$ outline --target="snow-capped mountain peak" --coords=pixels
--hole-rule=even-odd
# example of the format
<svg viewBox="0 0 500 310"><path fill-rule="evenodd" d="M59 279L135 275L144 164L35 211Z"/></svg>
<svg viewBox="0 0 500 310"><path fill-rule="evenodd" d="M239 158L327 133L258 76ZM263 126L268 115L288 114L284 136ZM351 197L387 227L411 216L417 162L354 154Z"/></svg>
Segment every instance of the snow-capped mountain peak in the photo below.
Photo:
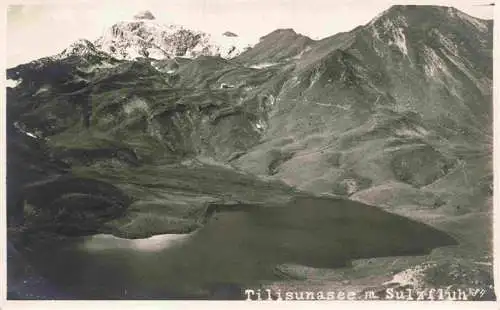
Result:
<svg viewBox="0 0 500 310"><path fill-rule="evenodd" d="M234 33L228 32L218 35L214 35L201 31L190 29L183 26L171 24L170 25L162 24L156 20L153 14L148 11L137 13L132 20L122 21L115 24L104 32L102 36L95 41L95 46L99 49L119 59L135 59L139 57L158 59L172 58L178 56L192 58L202 55L215 56L219 56L225 58L234 58L250 46Z"/></svg>

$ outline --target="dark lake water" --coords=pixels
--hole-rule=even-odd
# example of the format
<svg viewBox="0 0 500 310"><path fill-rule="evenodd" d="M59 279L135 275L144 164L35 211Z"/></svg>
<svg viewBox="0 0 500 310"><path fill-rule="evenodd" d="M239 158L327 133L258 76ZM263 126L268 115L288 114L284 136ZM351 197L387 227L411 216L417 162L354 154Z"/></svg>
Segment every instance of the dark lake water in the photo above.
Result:
<svg viewBox="0 0 500 310"><path fill-rule="evenodd" d="M122 239L109 235L97 235L84 237L59 239L35 238L30 244L31 251L25 252L20 244L16 246L20 253L8 262L9 275L8 288L18 298L23 298L21 291L32 287L34 298L89 299L174 299L178 298L227 299L241 297L240 288L253 288L261 283L278 279L275 267L280 264L289 263L325 268L345 267L353 258L422 254L438 246L454 244L454 240L445 234L430 227L361 203L329 198L298 198L290 204L276 207L257 207L244 210L216 213L203 228L189 235L160 235L144 239ZM44 279L42 284L23 285L23 281L28 281L20 264L28 263L32 268L35 279Z"/></svg>

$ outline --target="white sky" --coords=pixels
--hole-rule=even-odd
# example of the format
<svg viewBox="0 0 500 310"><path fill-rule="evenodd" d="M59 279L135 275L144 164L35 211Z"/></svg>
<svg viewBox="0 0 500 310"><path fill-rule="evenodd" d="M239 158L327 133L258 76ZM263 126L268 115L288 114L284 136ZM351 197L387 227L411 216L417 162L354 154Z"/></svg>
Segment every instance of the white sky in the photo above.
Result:
<svg viewBox="0 0 500 310"><path fill-rule="evenodd" d="M319 38L350 30L357 26L365 23L393 4L429 4L453 6L471 15L482 18L493 18L493 6L474 6L491 2L487 0L401 1L396 2L386 0L372 1L360 0L356 1L342 0L238 0L109 0L105 1L89 0L72 0L70 4L65 0L36 2L27 0L14 2L10 0L11 5L7 11L7 67L57 53L79 38L96 39L104 29L121 20L128 19L141 10L148 9L155 15L158 21L185 25L197 29L212 33L221 33L228 30L254 41L260 37L278 28L293 28L298 32L314 38Z"/></svg>

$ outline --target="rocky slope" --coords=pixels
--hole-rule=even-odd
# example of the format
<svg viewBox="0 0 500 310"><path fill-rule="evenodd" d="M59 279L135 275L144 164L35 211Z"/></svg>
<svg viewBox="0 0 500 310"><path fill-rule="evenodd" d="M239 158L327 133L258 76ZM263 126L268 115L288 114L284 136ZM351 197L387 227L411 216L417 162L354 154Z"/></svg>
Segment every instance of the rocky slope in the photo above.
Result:
<svg viewBox="0 0 500 310"><path fill-rule="evenodd" d="M492 23L468 17L452 8L418 7L401 6L393 8L364 27L360 27L347 34L340 34L318 42L298 60L293 61L285 83L277 90L263 88L273 103L272 110L264 122L267 129L263 138L267 141L238 160L238 165L260 173L269 170L269 165L279 159L272 155L280 153L287 159L278 166L275 177L302 188L319 192L330 191L339 186L339 182L351 180L357 192L368 184L372 187L392 181L408 184L416 188L428 187L470 160L475 161L480 156L486 160L491 152L491 126L492 118L491 107ZM370 156L364 156L364 150L369 150ZM277 80L281 78L280 74L273 76ZM477 169L489 169L485 166Z"/></svg>
<svg viewBox="0 0 500 310"><path fill-rule="evenodd" d="M459 285L491 286L492 107L492 21L479 20L450 7L420 6L394 6L368 23L351 31L315 41L285 28L263 37L258 44L233 59L204 55L191 59L172 57L178 53L141 37L155 19L143 13L138 20L118 25L95 44L82 40L58 55L8 69L8 78L21 82L14 88L9 88L7 106L9 121L18 134L31 135L43 140L49 155L68 166L75 177L96 180L115 186L132 198L131 204L106 202L111 206L126 206L125 215L93 226L93 230L128 237L142 237L160 233L190 231L204 225L199 220L208 204L286 204L298 196L336 196L381 208L435 227L444 231L459 242L457 246L434 250L426 256L391 259L378 258L355 261L348 271L332 274L317 266L301 277L302 267L283 267L284 273L298 281L271 282L272 287L294 286L320 289L353 282L351 289L361 290L380 286L401 271L432 262L425 281L430 285L446 285L458 283L451 275L451 268L464 270ZM165 51L168 59L151 59L156 51ZM196 49L193 45L179 52L185 56ZM137 52L142 57L133 61L124 59ZM151 55L137 47L155 50ZM128 47L119 42L136 42ZM311 220L308 229L319 223ZM112 52L111 45L121 48Z"/></svg>

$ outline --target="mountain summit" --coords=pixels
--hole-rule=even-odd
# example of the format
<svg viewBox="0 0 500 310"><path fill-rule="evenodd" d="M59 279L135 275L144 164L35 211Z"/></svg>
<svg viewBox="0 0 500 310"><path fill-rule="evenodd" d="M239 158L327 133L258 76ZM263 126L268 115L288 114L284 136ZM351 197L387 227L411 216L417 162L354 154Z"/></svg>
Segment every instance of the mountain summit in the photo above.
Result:
<svg viewBox="0 0 500 310"><path fill-rule="evenodd" d="M238 35L232 32L228 31L227 31L223 33L223 36L230 37L237 37Z"/></svg>
<svg viewBox="0 0 500 310"><path fill-rule="evenodd" d="M251 49L241 54L238 59L245 62L254 64L265 63L271 64L300 57L304 52L310 49L314 41L310 38L301 34L296 33L293 29L288 28L286 29L278 29L260 38L259 42Z"/></svg>
<svg viewBox="0 0 500 310"><path fill-rule="evenodd" d="M84 58L96 56L105 57L109 57L107 54L97 49L93 43L88 40L84 39L79 39L61 52L60 54L56 55L56 58L62 58L74 56L79 56Z"/></svg>
<svg viewBox="0 0 500 310"><path fill-rule="evenodd" d="M178 25L168 25L159 23L149 11L145 11L135 15L133 21L122 21L115 24L104 32L102 36L95 41L95 46L99 49L119 59L127 59L131 60L141 57L156 59L166 59L176 57L182 57L191 58L203 55L208 56L219 56L225 58L232 58L238 55L248 47L237 35L230 36L224 35L214 35L201 31L191 29Z"/></svg>
<svg viewBox="0 0 500 310"><path fill-rule="evenodd" d="M137 20L154 20L155 18L155 17L151 12L146 10L147 11L142 11L136 14L133 18Z"/></svg>

